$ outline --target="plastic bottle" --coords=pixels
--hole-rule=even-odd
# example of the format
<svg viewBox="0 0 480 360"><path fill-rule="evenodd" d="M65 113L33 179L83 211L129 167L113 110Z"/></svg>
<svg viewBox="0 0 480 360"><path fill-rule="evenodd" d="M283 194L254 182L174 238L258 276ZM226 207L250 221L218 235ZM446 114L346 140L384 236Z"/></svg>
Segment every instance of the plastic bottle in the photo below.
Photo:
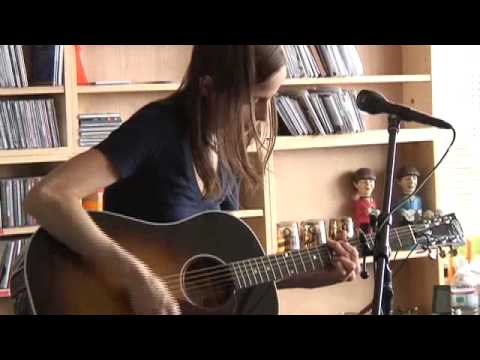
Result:
<svg viewBox="0 0 480 360"><path fill-rule="evenodd" d="M477 277L471 270L470 265L464 260L466 259L459 258L457 271L454 276L451 283L451 307L453 315L479 315L479 297L477 291Z"/></svg>

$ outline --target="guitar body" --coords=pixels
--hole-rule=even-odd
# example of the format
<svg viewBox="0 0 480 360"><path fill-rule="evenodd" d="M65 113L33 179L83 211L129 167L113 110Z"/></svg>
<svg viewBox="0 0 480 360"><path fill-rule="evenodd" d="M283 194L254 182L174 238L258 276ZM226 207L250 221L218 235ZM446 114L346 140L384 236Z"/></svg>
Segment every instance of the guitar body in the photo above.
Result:
<svg viewBox="0 0 480 360"><path fill-rule="evenodd" d="M207 278L198 279L199 270L207 268L215 269L219 266L244 259L265 256L262 248L254 233L243 221L223 212L206 212L180 222L167 224L154 224L107 212L89 212L90 216L102 230L123 247L145 262L159 276L165 280L179 302L183 314L278 314L278 304L276 288L273 282L238 291L228 275L220 285L209 286ZM44 229L40 228L33 236L12 278L12 293L14 298L18 295L17 313L51 314L133 314L126 291L114 290L82 259L48 234ZM188 291L184 285L194 285Z"/></svg>

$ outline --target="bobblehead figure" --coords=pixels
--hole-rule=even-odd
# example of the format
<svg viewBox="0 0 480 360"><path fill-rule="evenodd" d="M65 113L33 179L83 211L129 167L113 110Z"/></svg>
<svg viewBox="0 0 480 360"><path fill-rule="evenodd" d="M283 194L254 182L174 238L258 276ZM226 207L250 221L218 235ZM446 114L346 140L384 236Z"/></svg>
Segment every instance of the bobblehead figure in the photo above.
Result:
<svg viewBox="0 0 480 360"><path fill-rule="evenodd" d="M412 224L426 215L430 216L431 211L427 211L424 215L423 210L423 204L421 196L416 195L410 196L417 190L418 180L420 173L415 167L407 166L399 169L396 176L398 185L400 189L401 195L399 202L403 201L408 197L410 197L404 205L399 210L399 225L405 225Z"/></svg>
<svg viewBox="0 0 480 360"><path fill-rule="evenodd" d="M372 169L366 168L360 168L354 173L353 186L357 191L354 203L354 214L355 227L367 233L372 233L371 224L371 215L378 215L377 205L373 197L373 193L376 183L376 177Z"/></svg>

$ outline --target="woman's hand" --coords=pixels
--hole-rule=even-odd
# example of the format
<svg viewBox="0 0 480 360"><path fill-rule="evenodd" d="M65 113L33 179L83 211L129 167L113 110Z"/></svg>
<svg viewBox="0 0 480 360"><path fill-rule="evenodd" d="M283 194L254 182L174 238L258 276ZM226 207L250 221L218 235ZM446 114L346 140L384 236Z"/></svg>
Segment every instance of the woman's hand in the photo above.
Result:
<svg viewBox="0 0 480 360"><path fill-rule="evenodd" d="M345 240L334 241L328 240L327 245L333 253L333 268L325 272L328 273L327 279L334 283L355 280L360 271L360 264L358 251Z"/></svg>
<svg viewBox="0 0 480 360"><path fill-rule="evenodd" d="M327 245L331 251L333 256L332 266L324 271L307 274L303 276L297 277L277 283L277 287L280 289L285 288L316 288L335 284L341 282L355 280L360 271L360 264L358 251L347 242L347 236L345 231L338 240L334 241L328 240Z"/></svg>
<svg viewBox="0 0 480 360"><path fill-rule="evenodd" d="M180 308L174 297L170 292L166 284L144 265L137 262L132 267L131 280L127 286L127 290L134 313L138 315L180 315Z"/></svg>

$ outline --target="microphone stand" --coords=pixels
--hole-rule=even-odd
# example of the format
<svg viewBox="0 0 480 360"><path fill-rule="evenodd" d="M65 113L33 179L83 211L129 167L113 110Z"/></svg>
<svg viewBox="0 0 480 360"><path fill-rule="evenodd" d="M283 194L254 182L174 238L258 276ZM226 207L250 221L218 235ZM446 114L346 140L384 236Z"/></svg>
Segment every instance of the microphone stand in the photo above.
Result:
<svg viewBox="0 0 480 360"><path fill-rule="evenodd" d="M393 294L392 275L389 263L390 254L389 237L389 233L391 225L391 216L382 228L381 231L376 233L374 249L373 253L374 259L374 279L375 283L373 304L372 309L372 315L392 315ZM396 138L400 128L401 119L395 115L389 115L388 120L388 125L389 139L387 165L382 212L379 216L378 224L383 224L391 209L395 163L396 151Z"/></svg>

